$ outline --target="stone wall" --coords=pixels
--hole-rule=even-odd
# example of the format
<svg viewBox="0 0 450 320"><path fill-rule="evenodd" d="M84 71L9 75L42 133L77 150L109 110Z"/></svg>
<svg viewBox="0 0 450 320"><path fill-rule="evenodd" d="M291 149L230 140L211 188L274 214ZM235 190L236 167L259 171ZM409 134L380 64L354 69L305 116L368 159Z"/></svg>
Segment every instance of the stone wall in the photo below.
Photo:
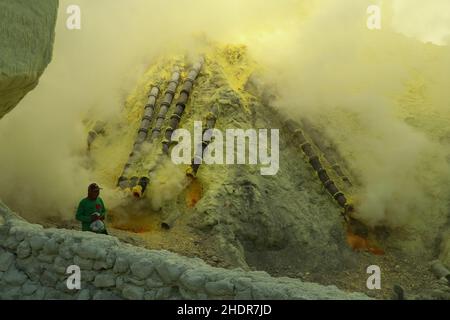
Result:
<svg viewBox="0 0 450 320"><path fill-rule="evenodd" d="M40 77L51 60L55 33L55 29L58 7L58 0L33 1L25 0L7 0L0 3L0 118L13 109L24 96L37 85Z"/></svg>
<svg viewBox="0 0 450 320"><path fill-rule="evenodd" d="M44 229L41 225L30 224L12 212L0 202L0 299L184 299L346 299L369 299L362 293L346 293L333 286L327 287L290 278L273 278L264 272L247 272L240 269L229 270L211 267L198 258L188 258L166 251L149 250L122 243L115 237L77 231L60 229ZM81 290L69 290L66 285L67 277L66 270L69 265L78 265L81 270Z"/></svg>

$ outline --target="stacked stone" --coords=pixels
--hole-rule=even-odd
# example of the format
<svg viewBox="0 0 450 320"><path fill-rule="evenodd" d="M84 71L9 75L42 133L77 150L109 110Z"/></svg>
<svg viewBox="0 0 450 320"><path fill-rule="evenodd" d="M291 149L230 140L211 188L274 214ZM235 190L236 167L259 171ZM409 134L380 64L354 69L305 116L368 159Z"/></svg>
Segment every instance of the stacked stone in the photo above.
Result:
<svg viewBox="0 0 450 320"><path fill-rule="evenodd" d="M147 104L145 105L144 112L136 140L134 145L133 150L130 154L127 162L124 167L122 174L118 180L118 186L124 189L136 185L138 182L138 178L134 177L128 180L129 173L132 165L139 151L142 144L145 140L148 134L155 110L156 101L158 97L160 89L154 85L149 92Z"/></svg>
<svg viewBox="0 0 450 320"><path fill-rule="evenodd" d="M39 225L33 225L23 221L0 203L0 280L0 299L129 299L133 300L176 299L369 299L364 294L343 292L335 287L326 287L316 284L303 282L297 279L273 278L265 272L247 272L241 269L229 270L211 267L198 258L188 258L166 251L149 250L120 243L115 237L71 230L53 229L44 229ZM80 268L80 288L71 289L67 285L67 281L74 271L67 273L69 267L74 265Z"/></svg>
<svg viewBox="0 0 450 320"><path fill-rule="evenodd" d="M163 142L163 152L167 155L169 151L169 147L171 140L172 134L179 124L182 116L184 112L195 81L197 78L202 68L204 63L204 59L202 58L193 66L184 82L183 86L180 93L176 103L176 109L170 118L170 122L168 126L165 131L165 136Z"/></svg>
<svg viewBox="0 0 450 320"><path fill-rule="evenodd" d="M342 191L340 191L334 182L329 176L326 170L323 166L320 160L318 155L314 151L312 145L308 142L299 126L296 122L290 120L285 123L289 131L293 134L293 138L295 142L299 144L301 149L307 158L309 162L312 167L316 172L320 180L325 188L328 192L336 201L340 207L347 209L349 205L347 202L347 199Z"/></svg>

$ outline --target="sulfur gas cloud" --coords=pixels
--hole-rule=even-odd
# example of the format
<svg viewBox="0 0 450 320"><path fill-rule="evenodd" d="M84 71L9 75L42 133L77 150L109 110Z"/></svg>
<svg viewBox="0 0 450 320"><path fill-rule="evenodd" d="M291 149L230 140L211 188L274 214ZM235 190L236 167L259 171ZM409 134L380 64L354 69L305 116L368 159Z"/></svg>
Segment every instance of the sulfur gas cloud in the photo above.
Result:
<svg viewBox="0 0 450 320"><path fill-rule="evenodd" d="M70 1L62 0L60 5L54 56L38 87L25 98L16 109L0 122L0 145L2 149L0 160L0 190L2 199L21 214L36 215L48 214L70 217L87 184L94 178L84 164L85 133L82 120L92 117L113 120L118 117L125 97L145 70L159 56L167 53L185 51L195 54L203 51L209 42L246 44L249 52L264 70L262 82L276 90L278 98L275 104L282 112L296 119L309 118L333 139L360 183L354 199L361 219L372 225L419 226L429 219L441 223L448 211L449 169L445 126L435 126L431 114L440 119L448 119L450 112L449 78L445 71L450 69L448 0L423 1L411 0L376 1L288 0L278 1L136 0L86 0ZM81 30L71 31L65 28L66 8L72 4L80 5L83 24ZM382 11L382 30L367 30L367 6L378 3Z"/></svg>

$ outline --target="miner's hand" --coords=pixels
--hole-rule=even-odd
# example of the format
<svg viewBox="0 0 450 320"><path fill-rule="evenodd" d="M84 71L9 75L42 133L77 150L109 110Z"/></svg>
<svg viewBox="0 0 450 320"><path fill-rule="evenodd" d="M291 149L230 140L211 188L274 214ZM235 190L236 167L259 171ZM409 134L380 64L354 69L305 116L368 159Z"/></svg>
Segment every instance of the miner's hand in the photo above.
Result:
<svg viewBox="0 0 450 320"><path fill-rule="evenodd" d="M99 214L97 213L93 213L91 216L91 221L93 222L99 220L103 220Z"/></svg>

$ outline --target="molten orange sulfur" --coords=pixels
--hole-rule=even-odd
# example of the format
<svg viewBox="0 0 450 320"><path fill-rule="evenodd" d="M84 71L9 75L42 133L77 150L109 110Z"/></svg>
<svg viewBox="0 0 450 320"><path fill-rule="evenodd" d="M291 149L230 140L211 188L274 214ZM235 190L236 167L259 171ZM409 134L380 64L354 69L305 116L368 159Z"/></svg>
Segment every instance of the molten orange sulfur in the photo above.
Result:
<svg viewBox="0 0 450 320"><path fill-rule="evenodd" d="M354 234L350 231L348 231L347 234L347 242L351 248L355 251L367 251L375 255L383 255L385 254L384 250L381 249L371 244L370 245L370 241L360 236Z"/></svg>
<svg viewBox="0 0 450 320"><path fill-rule="evenodd" d="M186 204L189 208L193 208L202 197L203 192L203 188L201 183L198 179L194 178L191 182L187 189L186 196Z"/></svg>
<svg viewBox="0 0 450 320"><path fill-rule="evenodd" d="M153 216L146 212L138 214L129 213L120 215L115 212L111 212L109 216L110 225L115 229L137 233L145 233L154 230L156 225L159 221Z"/></svg>

